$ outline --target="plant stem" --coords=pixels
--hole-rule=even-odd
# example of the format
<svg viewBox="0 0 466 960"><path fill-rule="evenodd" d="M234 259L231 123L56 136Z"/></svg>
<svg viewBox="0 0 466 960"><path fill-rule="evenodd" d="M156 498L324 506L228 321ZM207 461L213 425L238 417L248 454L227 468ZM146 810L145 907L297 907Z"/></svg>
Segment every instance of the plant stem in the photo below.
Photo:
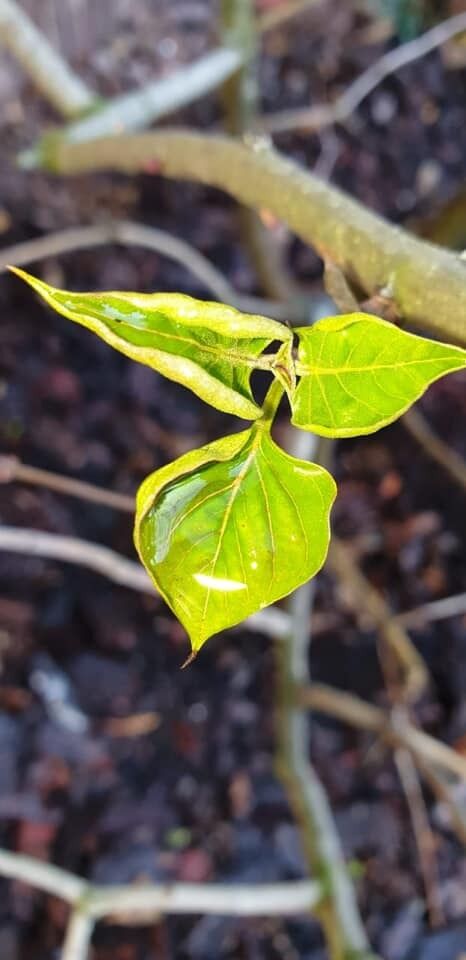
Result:
<svg viewBox="0 0 466 960"><path fill-rule="evenodd" d="M36 86L58 111L66 117L73 117L95 108L98 101L97 95L75 74L23 10L12 0L0 0L0 43L7 47L29 75Z"/></svg>
<svg viewBox="0 0 466 960"><path fill-rule="evenodd" d="M273 150L267 141L258 138L251 144L239 143L226 137L212 136L180 130L165 130L161 132L102 139L84 144L68 144L53 138L44 148L41 165L48 170L67 175L102 169L116 169L130 174L153 169L165 176L202 182L225 190L242 202L254 208L265 208L284 220L300 237L314 246L323 258L328 256L359 286L371 296L388 286L397 309L409 324L432 331L446 339L466 344L466 266L458 255L414 237L404 230L389 223L334 187L328 185Z"/></svg>
<svg viewBox="0 0 466 960"><path fill-rule="evenodd" d="M77 250L109 245L136 246L155 251L176 261L193 274L197 279L216 299L232 305L243 312L263 315L283 322L304 323L307 314L305 297L291 303L281 303L246 294L242 294L235 290L220 270L189 243L165 231L129 220L110 220L95 225L69 228L0 249L0 274L5 272L9 264L23 266L35 261Z"/></svg>
<svg viewBox="0 0 466 960"><path fill-rule="evenodd" d="M466 13L461 13L444 21L422 35L387 52L352 82L333 104L317 104L310 107L291 109L264 116L260 123L260 128L269 133L275 133L303 128L307 130L319 130L332 125L345 122L384 79L405 66L424 56L466 30Z"/></svg>
<svg viewBox="0 0 466 960"><path fill-rule="evenodd" d="M158 79L141 89L122 95L103 105L101 109L62 130L59 134L69 143L87 142L93 139L126 131L140 130L169 113L172 113L215 89L241 65L241 55L234 49L222 47L211 51L199 60L180 69L171 75Z"/></svg>
<svg viewBox="0 0 466 960"><path fill-rule="evenodd" d="M288 916L299 915L315 908L322 898L322 886L313 880L265 884L194 883L140 884L93 886L74 874L31 857L0 849L0 876L20 880L74 905L76 913L95 919L111 916L113 923L126 924L143 923L164 915L209 914L231 916ZM79 934L84 935L84 924L77 924Z"/></svg>
<svg viewBox="0 0 466 960"><path fill-rule="evenodd" d="M19 528L0 525L0 551L24 554L28 557L41 557L53 559L85 567L124 587L145 593L153 597L157 594L154 585L141 565L104 546L79 538L39 531L35 529ZM244 622L249 629L274 637L284 637L288 631L288 618L285 612L276 607L256 612Z"/></svg>
<svg viewBox="0 0 466 960"><path fill-rule="evenodd" d="M288 641L275 644L277 698L277 770L287 790L292 808L301 831L305 854L311 874L319 876L327 889L327 896L320 906L318 916L323 928L329 957L333 960L361 960L372 956L370 948L359 913L354 889L346 868L340 842L327 795L310 758L310 735L309 718L300 697L300 692L309 681L309 648L311 632L310 624L315 585L315 581L308 581L289 598L288 607L291 620ZM296 431L291 449L292 454L307 460L320 458L317 449L317 438L312 434Z"/></svg>
<svg viewBox="0 0 466 960"><path fill-rule="evenodd" d="M285 390L284 386L279 381L275 377L269 388L263 403L263 414L259 421L255 421L262 426L268 426L272 424L279 406Z"/></svg>
<svg viewBox="0 0 466 960"><path fill-rule="evenodd" d="M258 33L253 0L221 0L221 22L224 46L233 47L241 52L241 65L223 85L222 92L226 131L233 136L244 137L256 126L259 95L257 75ZM277 239L264 225L257 212L242 204L239 210L239 222L244 246L254 267L260 286L268 296L278 300L291 301L296 297L296 290L284 267Z"/></svg>
<svg viewBox="0 0 466 960"><path fill-rule="evenodd" d="M61 960L87 960L92 935L94 926L94 920L89 914L77 907L72 913L66 933L65 939L61 955Z"/></svg>

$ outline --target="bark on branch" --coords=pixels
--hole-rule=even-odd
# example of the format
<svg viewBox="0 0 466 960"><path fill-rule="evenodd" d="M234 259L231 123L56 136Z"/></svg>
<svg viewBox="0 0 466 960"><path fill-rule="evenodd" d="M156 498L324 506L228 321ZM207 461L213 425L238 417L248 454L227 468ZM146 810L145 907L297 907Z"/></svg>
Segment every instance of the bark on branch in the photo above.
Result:
<svg viewBox="0 0 466 960"><path fill-rule="evenodd" d="M43 167L58 174L69 175L94 170L113 169L132 174L143 171L157 173L170 178L192 180L222 189L252 208L266 208L284 221L301 238L315 247L323 258L329 258L369 295L388 288L400 314L409 324L426 329L448 340L466 344L466 263L455 254L416 238L406 231L387 222L338 189L325 183L272 149L268 141L261 139L241 143L227 137L206 135L185 130L166 130L159 132L99 139L88 143L68 144L55 137L46 142L40 162Z"/></svg>

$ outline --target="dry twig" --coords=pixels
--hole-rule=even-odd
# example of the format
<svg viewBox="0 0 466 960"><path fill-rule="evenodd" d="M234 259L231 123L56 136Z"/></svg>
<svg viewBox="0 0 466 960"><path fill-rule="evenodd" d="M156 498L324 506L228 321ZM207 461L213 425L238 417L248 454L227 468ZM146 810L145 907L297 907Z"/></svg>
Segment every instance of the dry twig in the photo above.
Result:
<svg viewBox="0 0 466 960"><path fill-rule="evenodd" d="M407 699L415 700L428 684L428 676L424 662L414 647L403 625L394 617L382 596L370 583L356 564L350 549L346 544L334 537L329 550L328 563L331 570L348 588L348 594L356 612L363 610L371 615L375 625L390 648L395 654L404 672L403 685Z"/></svg>
<svg viewBox="0 0 466 960"><path fill-rule="evenodd" d="M408 628L415 628L433 622L458 616L462 616L466 614L466 593L462 593L435 601L429 602L421 605L403 613L398 614L394 619L399 623Z"/></svg>
<svg viewBox="0 0 466 960"><path fill-rule="evenodd" d="M347 121L365 99L386 78L405 66L424 56L466 30L466 13L462 13L444 21L422 35L393 49L382 56L356 79L332 105L319 104L312 107L279 112L261 118L261 130L268 133L277 133L301 128L311 131L321 130L326 127Z"/></svg>
<svg viewBox="0 0 466 960"><path fill-rule="evenodd" d="M12 482L14 481L44 487L59 493L100 504L107 507L125 512L134 513L135 505L134 497L125 495L59 474L24 464L15 456L5 455L0 455L0 483Z"/></svg>
<svg viewBox="0 0 466 960"><path fill-rule="evenodd" d="M425 892L428 913L432 927L440 926L444 921L444 915L439 888L439 880L434 838L430 825L425 802L415 763L411 752L402 746L394 750L394 761L405 796L411 820ZM402 708L400 718L400 722L404 725L403 714L407 712ZM391 712L396 723L397 707Z"/></svg>
<svg viewBox="0 0 466 960"><path fill-rule="evenodd" d="M437 435L423 415L418 407L412 409L405 413L401 421L403 425L422 447L429 457L435 460L466 492L466 464L463 458Z"/></svg>
<svg viewBox="0 0 466 960"><path fill-rule="evenodd" d="M155 594L155 587L140 564L126 558L106 547L83 539L29 529L4 526L0 526L0 550L53 559L86 567L122 586L153 595ZM254 631L275 637L283 637L288 633L289 621L285 612L276 607L267 610L259 611L246 620L247 626Z"/></svg>
<svg viewBox="0 0 466 960"><path fill-rule="evenodd" d="M217 299L231 304L244 312L264 314L280 321L290 321L303 322L302 312L297 311L296 306L278 303L260 298L238 293L219 270L203 255L187 242L164 231L131 221L117 220L96 225L70 228L0 249L0 274L5 272L10 262L19 267L39 260L77 250L112 244L138 246L155 251L179 263L194 275Z"/></svg>
<svg viewBox="0 0 466 960"><path fill-rule="evenodd" d="M408 749L412 754L432 766L448 772L466 782L466 759L450 747L424 732L404 718L403 724L393 725L390 712L367 703L354 695L320 684L313 684L301 691L300 697L302 704L325 714L336 718L360 729L371 731L391 745Z"/></svg>
<svg viewBox="0 0 466 960"><path fill-rule="evenodd" d="M257 29L260 34L264 35L269 31L278 27L281 27L291 19L312 8L321 4L323 0L284 0L281 4L266 10L257 17Z"/></svg>

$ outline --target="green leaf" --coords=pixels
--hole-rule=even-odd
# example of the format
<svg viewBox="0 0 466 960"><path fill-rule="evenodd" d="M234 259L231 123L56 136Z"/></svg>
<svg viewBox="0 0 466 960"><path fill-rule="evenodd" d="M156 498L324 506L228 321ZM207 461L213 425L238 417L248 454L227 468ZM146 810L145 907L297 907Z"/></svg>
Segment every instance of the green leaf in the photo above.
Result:
<svg viewBox="0 0 466 960"><path fill-rule="evenodd" d="M371 433L395 420L419 398L430 384L445 374L466 367L466 350L407 333L376 317L360 313L325 318L310 328L298 329L299 345L297 373L301 378L292 399L292 421L295 426L326 436L345 437Z"/></svg>
<svg viewBox="0 0 466 960"><path fill-rule="evenodd" d="M274 341L292 343L291 330L276 322L260 316L243 314L233 307L197 300L188 296L168 293L146 294L119 292L89 293L72 293L54 288L18 268L10 268L28 283L56 311L97 334L110 345L132 359L147 365L170 379L187 386L202 399L224 412L248 419L255 419L261 415L261 410L254 400L250 385L251 372L258 368L274 371L275 354L260 355Z"/></svg>
<svg viewBox="0 0 466 960"><path fill-rule="evenodd" d="M275 445L263 420L249 430L227 437L187 454L148 477L138 492L135 531L135 543L142 561L158 589L189 633L193 651L197 651L208 637L243 620L247 616L288 594L318 571L325 560L329 541L329 514L336 492L335 480L322 467L293 458Z"/></svg>

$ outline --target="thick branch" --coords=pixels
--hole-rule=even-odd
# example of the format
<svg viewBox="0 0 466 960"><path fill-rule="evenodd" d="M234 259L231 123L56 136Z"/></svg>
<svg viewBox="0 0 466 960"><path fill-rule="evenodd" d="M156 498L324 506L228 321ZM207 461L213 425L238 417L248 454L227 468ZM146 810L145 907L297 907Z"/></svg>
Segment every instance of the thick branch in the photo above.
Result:
<svg viewBox="0 0 466 960"><path fill-rule="evenodd" d="M67 117L73 117L96 107L97 96L71 69L21 8L12 0L0 0L0 43L8 48L31 78L37 87L59 112Z"/></svg>
<svg viewBox="0 0 466 960"><path fill-rule="evenodd" d="M249 144L242 144L228 138L168 129L162 132L107 138L83 144L67 144L52 138L44 148L42 164L45 168L66 175L104 169L116 169L130 174L150 170L172 178L193 180L223 189L240 201L254 208L266 208L282 219L303 239L314 246L323 258L329 257L370 295L388 286L398 310L408 323L420 326L447 339L466 344L466 266L457 255L414 237L404 230L389 223L334 187L330 186L274 151L266 141L259 139Z"/></svg>

